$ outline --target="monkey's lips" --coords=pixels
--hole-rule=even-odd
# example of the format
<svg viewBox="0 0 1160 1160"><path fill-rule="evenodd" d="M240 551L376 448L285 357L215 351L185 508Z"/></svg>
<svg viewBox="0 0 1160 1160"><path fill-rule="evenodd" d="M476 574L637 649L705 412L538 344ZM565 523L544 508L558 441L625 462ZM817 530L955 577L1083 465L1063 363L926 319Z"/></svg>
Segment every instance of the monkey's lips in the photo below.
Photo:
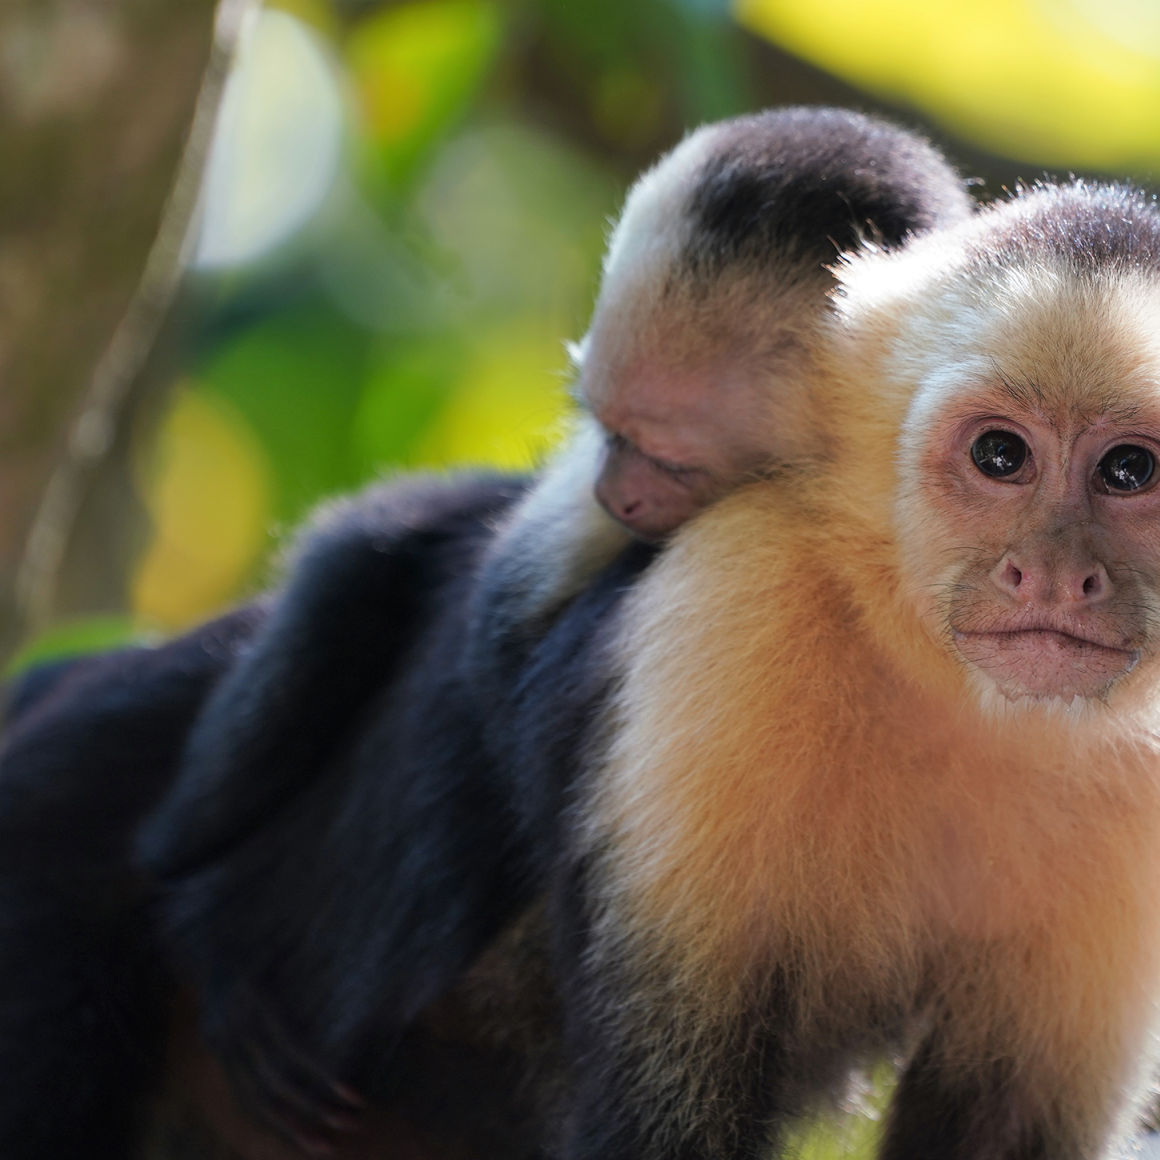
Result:
<svg viewBox="0 0 1160 1160"><path fill-rule="evenodd" d="M1131 671L1138 658L1138 652L1133 649L1050 627L1021 627L1016 629L980 631L954 631L954 642L961 655L996 681L1007 696L1056 697L1066 699L1097 696L1103 693L1115 679Z"/></svg>

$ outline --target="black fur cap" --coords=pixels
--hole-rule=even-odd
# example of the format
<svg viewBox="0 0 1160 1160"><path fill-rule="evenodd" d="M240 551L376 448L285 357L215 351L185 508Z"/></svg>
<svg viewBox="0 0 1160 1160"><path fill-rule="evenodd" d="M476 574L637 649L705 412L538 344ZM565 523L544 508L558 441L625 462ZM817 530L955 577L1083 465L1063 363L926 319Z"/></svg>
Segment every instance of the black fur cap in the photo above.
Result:
<svg viewBox="0 0 1160 1160"><path fill-rule="evenodd" d="M740 117L719 127L716 147L695 181L688 208L694 226L685 263L699 275L712 274L738 263L760 265L788 257L810 265L826 265L865 240L892 248L911 234L954 223L968 216L973 205L962 178L930 143L906 129L849 110L821 107L791 107Z"/></svg>

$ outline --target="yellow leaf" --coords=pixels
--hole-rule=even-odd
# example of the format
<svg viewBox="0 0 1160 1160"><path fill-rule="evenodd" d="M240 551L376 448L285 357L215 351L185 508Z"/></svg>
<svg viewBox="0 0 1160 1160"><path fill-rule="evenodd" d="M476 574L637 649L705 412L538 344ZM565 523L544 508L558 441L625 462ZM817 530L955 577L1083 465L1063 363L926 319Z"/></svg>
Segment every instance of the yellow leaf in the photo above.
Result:
<svg viewBox="0 0 1160 1160"><path fill-rule="evenodd" d="M185 390L179 395L160 435L155 465L145 481L144 496L154 523L154 537L136 572L132 589L133 610L140 618L171 628L180 628L215 610L237 590L267 542L266 529L270 507L269 471L262 449L239 415L223 401L203 392Z"/></svg>
<svg viewBox="0 0 1160 1160"><path fill-rule="evenodd" d="M1160 19L1141 20L1142 0L871 0L733 0L738 21L785 48L875 93L914 104L960 135L998 153L1051 167L1088 167L1111 170L1148 168L1160 158Z"/></svg>

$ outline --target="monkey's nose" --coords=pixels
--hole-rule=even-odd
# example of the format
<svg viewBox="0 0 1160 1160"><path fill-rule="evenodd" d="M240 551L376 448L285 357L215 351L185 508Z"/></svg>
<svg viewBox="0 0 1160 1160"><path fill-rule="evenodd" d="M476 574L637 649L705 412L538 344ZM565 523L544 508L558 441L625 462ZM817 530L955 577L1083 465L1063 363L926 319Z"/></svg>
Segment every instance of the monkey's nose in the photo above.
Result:
<svg viewBox="0 0 1160 1160"><path fill-rule="evenodd" d="M1097 561L1087 561L1082 564L1041 561L1018 561L1009 554L1000 563L992 578L1001 592L1023 603L1058 604L1090 604L1102 599L1110 589L1110 582L1105 568Z"/></svg>

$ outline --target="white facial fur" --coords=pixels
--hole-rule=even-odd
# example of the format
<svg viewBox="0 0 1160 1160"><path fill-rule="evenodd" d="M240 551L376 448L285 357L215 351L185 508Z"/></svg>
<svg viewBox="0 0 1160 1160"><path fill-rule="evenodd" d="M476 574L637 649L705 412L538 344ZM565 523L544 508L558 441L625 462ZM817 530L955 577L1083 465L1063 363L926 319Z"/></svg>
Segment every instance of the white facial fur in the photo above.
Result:
<svg viewBox="0 0 1160 1160"><path fill-rule="evenodd" d="M1073 715L1085 706L1151 693L1160 612L1160 279L1113 270L1079 272L1067 262L971 263L969 244L995 228L986 216L953 234L917 243L909 254L856 261L845 274L847 321L881 350L884 408L906 407L896 454L896 519L910 601L931 635L966 671L983 700L1060 706ZM1137 447L1157 465L1143 486L1131 491L1107 486L1101 465L1114 448ZM989 476L974 459L981 437L1005 432L1026 455L1018 470L1001 477Z"/></svg>

